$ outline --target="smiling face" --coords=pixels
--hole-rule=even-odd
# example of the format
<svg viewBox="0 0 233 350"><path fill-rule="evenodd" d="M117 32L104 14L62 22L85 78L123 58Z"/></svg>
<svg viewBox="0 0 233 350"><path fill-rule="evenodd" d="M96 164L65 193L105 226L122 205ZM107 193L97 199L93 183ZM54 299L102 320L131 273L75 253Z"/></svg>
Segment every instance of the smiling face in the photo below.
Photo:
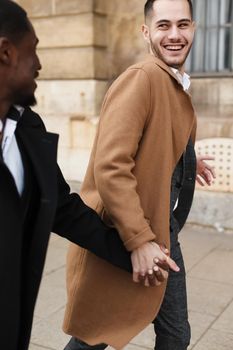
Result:
<svg viewBox="0 0 233 350"><path fill-rule="evenodd" d="M188 2L185 0L156 0L153 5L153 9L147 19L147 23L143 25L142 29L145 40L150 44L150 52L163 61L167 65L183 71L184 69L184 64L192 45L195 29L195 25L191 17L190 8Z"/></svg>

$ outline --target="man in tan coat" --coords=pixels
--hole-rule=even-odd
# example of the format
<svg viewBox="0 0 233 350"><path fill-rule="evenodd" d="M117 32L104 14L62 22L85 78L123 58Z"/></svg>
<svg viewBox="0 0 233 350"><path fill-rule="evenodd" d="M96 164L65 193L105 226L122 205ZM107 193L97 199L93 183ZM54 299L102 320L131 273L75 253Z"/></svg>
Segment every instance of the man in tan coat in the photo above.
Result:
<svg viewBox="0 0 233 350"><path fill-rule="evenodd" d="M206 183L210 184L213 173L212 169L200 158L196 167L194 147L196 127L196 119L188 89L190 84L189 77L184 71L184 64L191 47L194 35L195 27L192 17L192 5L190 0L147 0L145 7L145 23L142 28L144 37L150 48L150 54L146 60L128 68L111 86L103 102L99 126L87 172L82 189L82 197L87 204L98 212L106 223L117 228L128 251L132 251L133 276L134 283L128 274L100 260L89 252L72 245L69 249L67 271L68 301L64 323L64 331L74 336L65 349L70 350L105 349L108 344L119 350L153 320L156 334L155 350L186 350L190 340L190 328L188 322L184 264L178 240L178 234L185 222L192 202L196 172ZM151 244L165 245L180 268L180 272L170 271L167 286L165 282L160 283L157 274L154 288L145 288L144 284L149 285L154 266L147 276L142 261L142 248Z"/></svg>

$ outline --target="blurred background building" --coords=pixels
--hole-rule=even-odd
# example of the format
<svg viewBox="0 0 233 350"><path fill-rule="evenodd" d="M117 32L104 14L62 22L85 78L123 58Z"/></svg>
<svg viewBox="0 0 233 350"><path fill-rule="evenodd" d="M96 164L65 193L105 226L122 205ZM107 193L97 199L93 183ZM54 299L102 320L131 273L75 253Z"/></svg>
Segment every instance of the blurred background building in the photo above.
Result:
<svg viewBox="0 0 233 350"><path fill-rule="evenodd" d="M38 48L38 52L43 68L40 75L37 93L38 105L36 109L42 116L49 130L60 133L59 152L59 162L67 180L82 181L87 164L98 121L102 101L108 87L115 78L130 65L143 58L148 51L141 33L145 0L17 0L27 11L32 21L40 41ZM212 189L223 192L233 192L233 33L233 0L193 0L194 16L197 26L195 42L187 63L186 68L192 78L191 92L198 117L198 125L197 140L221 137L221 142L206 144L200 148L202 152L216 155L219 174L216 183ZM225 195L221 205L214 207L207 223L216 219L217 214L222 212L222 207L227 208L231 218L233 209L233 197L226 204ZM204 200L202 210L198 205L196 213L206 212L210 202L207 197L207 204ZM229 224L233 229L233 218ZM211 200L216 203L216 196ZM199 221L194 216L193 221ZM202 198L197 199L201 204Z"/></svg>

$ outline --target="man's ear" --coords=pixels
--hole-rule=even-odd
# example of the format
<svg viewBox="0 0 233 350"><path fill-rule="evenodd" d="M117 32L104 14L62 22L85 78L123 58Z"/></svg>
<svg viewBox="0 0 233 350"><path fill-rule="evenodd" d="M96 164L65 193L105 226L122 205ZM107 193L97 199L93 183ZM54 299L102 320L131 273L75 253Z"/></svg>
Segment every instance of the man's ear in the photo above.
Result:
<svg viewBox="0 0 233 350"><path fill-rule="evenodd" d="M143 24L142 27L142 31L144 39L149 45L150 43L150 34L149 27L145 24Z"/></svg>
<svg viewBox="0 0 233 350"><path fill-rule="evenodd" d="M11 62L14 54L14 50L13 45L6 37L0 37L0 63L2 64L9 65Z"/></svg>

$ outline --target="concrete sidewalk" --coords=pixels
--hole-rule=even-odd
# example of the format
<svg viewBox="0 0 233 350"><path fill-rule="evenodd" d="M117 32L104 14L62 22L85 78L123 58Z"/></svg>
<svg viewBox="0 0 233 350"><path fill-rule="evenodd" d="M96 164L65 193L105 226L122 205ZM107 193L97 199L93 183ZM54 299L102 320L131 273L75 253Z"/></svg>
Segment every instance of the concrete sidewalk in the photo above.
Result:
<svg viewBox="0 0 233 350"><path fill-rule="evenodd" d="M186 263L190 320L192 329L192 341L190 349L195 350L233 350L233 344L233 235L224 233L218 233L210 229L204 229L200 227L187 225L180 236ZM65 305L66 298L65 283L65 259L68 242L56 235L52 235L50 242L45 270L37 304L31 341L30 350L40 350L45 349L58 350L62 350L70 337L62 333L61 328ZM124 350L138 350L153 349L154 337L153 331L151 326L150 326L133 340Z"/></svg>

